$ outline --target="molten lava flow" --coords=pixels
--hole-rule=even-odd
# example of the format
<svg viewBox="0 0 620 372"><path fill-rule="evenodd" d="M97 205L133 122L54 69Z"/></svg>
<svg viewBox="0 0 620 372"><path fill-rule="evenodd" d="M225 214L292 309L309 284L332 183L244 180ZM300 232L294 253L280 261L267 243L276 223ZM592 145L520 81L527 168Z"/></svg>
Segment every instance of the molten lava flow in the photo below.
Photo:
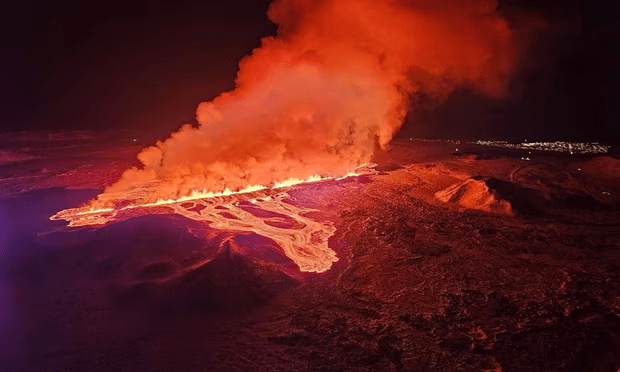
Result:
<svg viewBox="0 0 620 372"><path fill-rule="evenodd" d="M328 240L334 233L336 229L331 222L317 222L302 215L312 211L312 209L298 207L284 201L290 196L285 192L254 198L247 201L241 200L238 196L223 204L215 203L205 200L200 200L187 204L171 204L175 212L191 219L209 223L210 227L222 230L244 231L256 233L274 240L283 250L286 255L298 265L301 271L310 272L323 272L329 269L333 263L338 260L334 251L328 247Z"/></svg>
<svg viewBox="0 0 620 372"><path fill-rule="evenodd" d="M279 182L270 187L259 185L252 185L237 191L233 191L226 189L221 192L214 192L205 190L201 191L192 191L189 195L180 197L176 199L160 199L152 203L139 203L140 197L140 191L144 192L145 190L133 189L134 201L127 196L115 195L118 199L115 202L128 202L132 204L117 208L105 208L97 209L87 206L76 208L72 208L61 211L50 217L51 220L65 220L70 222L68 226L73 227L93 225L103 225L113 220L117 213L124 210L170 205L203 199L210 199L234 195L244 194L248 194L267 189L274 190L289 187L300 184L309 183L327 180L341 180L346 178L360 175L361 174L351 172L344 176L340 177L322 177L318 175L312 176L305 180L290 178L282 182ZM371 172L371 169L365 169L366 172ZM360 169L368 165L363 165Z"/></svg>
<svg viewBox="0 0 620 372"><path fill-rule="evenodd" d="M141 204L131 204L117 209L111 208L97 210L86 207L63 210L49 218L53 220L67 220L72 227L95 225L105 225L117 219L122 212L139 210L144 214L148 214L150 209L163 206L171 208L173 212L194 220L203 222L218 230L238 232L253 232L273 240L283 249L285 254L298 265L301 271L314 272L322 272L328 270L333 262L338 260L334 251L329 248L328 239L335 233L335 226L330 222L318 222L303 215L316 210L309 208L304 208L285 201L290 195L279 190L302 184L330 180L337 180L360 175L354 172L338 178L313 176L305 180L301 180L292 178L269 187L255 185L235 192L227 190L217 193L201 191L173 200L159 200L153 203Z"/></svg>

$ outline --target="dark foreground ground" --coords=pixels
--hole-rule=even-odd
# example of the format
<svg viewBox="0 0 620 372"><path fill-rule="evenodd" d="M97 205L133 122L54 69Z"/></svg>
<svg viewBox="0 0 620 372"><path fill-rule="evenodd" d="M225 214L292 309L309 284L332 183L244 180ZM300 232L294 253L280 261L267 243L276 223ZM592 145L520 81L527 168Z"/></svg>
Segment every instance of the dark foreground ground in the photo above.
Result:
<svg viewBox="0 0 620 372"><path fill-rule="evenodd" d="M130 165L140 146L116 139L71 138L53 142L26 138L30 145L10 151L11 159L0 166L0 349L1 371L135 371L274 370L349 371L617 371L620 367L620 163L612 157L576 156L469 146L456 151L453 144L401 141L376 156L378 174L339 181L301 186L289 192L295 203L319 209L312 218L332 220L338 229L329 242L339 259L326 273L301 273L273 242L250 233L214 232L207 226L179 215L145 215L99 228L67 229L64 222L47 219L60 209L74 207L96 195ZM512 216L469 209L437 201L432 195L473 175L496 178L518 214Z"/></svg>

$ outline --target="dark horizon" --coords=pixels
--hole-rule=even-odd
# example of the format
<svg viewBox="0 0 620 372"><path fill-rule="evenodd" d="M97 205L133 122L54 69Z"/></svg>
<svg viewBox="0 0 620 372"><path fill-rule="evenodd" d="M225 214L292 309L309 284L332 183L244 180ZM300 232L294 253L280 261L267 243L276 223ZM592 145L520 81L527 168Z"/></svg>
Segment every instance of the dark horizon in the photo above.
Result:
<svg viewBox="0 0 620 372"><path fill-rule="evenodd" d="M124 128L149 135L164 135L187 123L196 125L195 112L197 105L233 88L239 61L260 45L260 38L276 34L275 25L269 21L265 13L270 1L247 1L237 0L220 4L181 2L169 4L162 1L125 3L115 2L76 5L69 2L53 2L14 4L5 9L9 19L5 23L7 39L3 42L7 75L2 90L1 131L42 130L100 130ZM491 99L466 89L458 90L439 105L425 106L425 97L414 97L412 109L400 132L400 137L562 140L619 142L620 138L620 108L616 99L620 94L618 23L601 1L544 2L529 0L500 1L500 10L513 21L520 36L533 39L529 52L522 57L505 99ZM523 22L524 16L544 20L545 27L530 21Z"/></svg>

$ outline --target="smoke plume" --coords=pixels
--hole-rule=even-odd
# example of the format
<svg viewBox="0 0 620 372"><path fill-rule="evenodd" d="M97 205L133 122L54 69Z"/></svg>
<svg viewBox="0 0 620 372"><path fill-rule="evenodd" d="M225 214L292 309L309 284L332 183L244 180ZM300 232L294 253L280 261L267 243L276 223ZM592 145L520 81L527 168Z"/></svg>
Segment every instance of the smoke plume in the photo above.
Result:
<svg viewBox="0 0 620 372"><path fill-rule="evenodd" d="M94 204L102 207L114 204L112 195L127 194L137 188L147 191L140 197L146 202L188 195L193 190L221 191L226 188L237 190L250 185L267 185L293 177L302 179L312 175L342 175L369 161L377 148L386 146L400 126L409 107L408 97L419 91L441 99L457 87L465 85L479 89L490 95L500 95L513 66L514 52L509 24L497 14L494 0L276 0L270 6L268 17L279 26L277 36L263 38L261 46L240 62L235 89L199 106L197 110L198 127L184 126L164 141L143 150L138 157L144 167L128 169L119 181L107 189Z"/></svg>

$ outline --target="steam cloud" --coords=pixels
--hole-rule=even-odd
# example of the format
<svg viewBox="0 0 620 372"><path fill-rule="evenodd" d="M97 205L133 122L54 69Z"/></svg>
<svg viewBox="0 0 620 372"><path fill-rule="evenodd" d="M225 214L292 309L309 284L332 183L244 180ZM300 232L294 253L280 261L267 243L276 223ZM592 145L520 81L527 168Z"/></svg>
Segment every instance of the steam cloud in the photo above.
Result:
<svg viewBox="0 0 620 372"><path fill-rule="evenodd" d="M293 177L304 178L314 175L342 175L370 160L376 148L385 146L401 126L409 105L408 98L417 91L443 98L458 86L467 85L493 95L500 95L512 68L515 54L508 22L496 14L496 0L274 0L267 15L278 25L278 36L263 38L262 46L241 61L235 89L199 106L197 110L198 128L186 125L166 140L143 150L138 157L144 167L129 169L93 203L101 207L113 204L111 195L129 193L137 187L147 191L142 197L146 202L189 195L194 190L221 191L226 188L235 190L256 184L267 185Z"/></svg>

